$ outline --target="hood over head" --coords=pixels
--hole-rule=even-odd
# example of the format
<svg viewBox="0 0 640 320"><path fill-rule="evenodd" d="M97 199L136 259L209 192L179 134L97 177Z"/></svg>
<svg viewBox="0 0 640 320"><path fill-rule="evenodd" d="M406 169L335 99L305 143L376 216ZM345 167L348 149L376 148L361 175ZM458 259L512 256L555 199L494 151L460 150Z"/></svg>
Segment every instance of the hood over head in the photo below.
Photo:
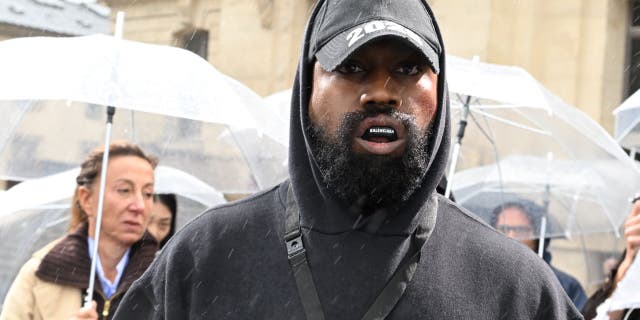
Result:
<svg viewBox="0 0 640 320"><path fill-rule="evenodd" d="M445 73L445 53L441 35L433 14L426 2L422 0L319 0L313 9L305 31L303 45L292 91L290 129L289 170L295 197L301 212L301 224L306 227L328 233L342 232L357 228L371 233L386 234L411 233L424 217L418 217L425 207L434 207L427 210L435 222L435 189L443 176L449 153L450 142L449 101ZM311 146L311 123L308 110L313 84L313 72L316 59L325 70L332 71L361 46L381 37L395 37L415 48L422 54L432 69L438 74L437 87L437 109L433 117L424 151L428 156L425 174L421 177L419 185L407 200L377 210L375 215L383 218L363 218L362 208L338 198L335 193L326 186Z"/></svg>

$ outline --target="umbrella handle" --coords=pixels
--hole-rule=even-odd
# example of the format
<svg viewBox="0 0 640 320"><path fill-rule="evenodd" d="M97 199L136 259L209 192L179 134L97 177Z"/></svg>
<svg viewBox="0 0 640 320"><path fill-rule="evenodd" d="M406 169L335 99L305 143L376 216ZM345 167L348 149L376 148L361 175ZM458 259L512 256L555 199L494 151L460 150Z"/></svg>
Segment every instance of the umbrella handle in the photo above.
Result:
<svg viewBox="0 0 640 320"><path fill-rule="evenodd" d="M106 179L108 163L110 147L110 141L113 119L115 112L115 108L112 106L107 106L107 115L104 150L103 154L102 163L100 184L98 208L97 211L96 224L94 232L94 246L92 251L89 284L85 298L84 305L86 307L90 305L93 299L93 295L95 284L95 278L98 256L98 251L102 219L104 199L104 195Z"/></svg>
<svg viewBox="0 0 640 320"><path fill-rule="evenodd" d="M540 236L539 240L538 249L538 254L540 258L543 258L544 252L544 248L546 232L547 217L543 216L541 220Z"/></svg>

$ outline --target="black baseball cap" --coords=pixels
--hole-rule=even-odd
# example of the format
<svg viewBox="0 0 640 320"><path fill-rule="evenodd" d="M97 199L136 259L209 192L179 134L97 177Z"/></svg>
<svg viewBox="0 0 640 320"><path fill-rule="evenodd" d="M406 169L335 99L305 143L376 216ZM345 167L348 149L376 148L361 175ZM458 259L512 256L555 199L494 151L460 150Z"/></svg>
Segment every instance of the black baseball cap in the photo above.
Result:
<svg viewBox="0 0 640 320"><path fill-rule="evenodd" d="M402 40L414 47L423 54L435 72L439 74L439 55L442 51L436 32L433 20L427 9L427 4L420 0L326 0L318 11L311 37L310 59L316 58L322 67L328 71L332 71L354 52L359 48L372 40L384 37L394 37Z"/></svg>

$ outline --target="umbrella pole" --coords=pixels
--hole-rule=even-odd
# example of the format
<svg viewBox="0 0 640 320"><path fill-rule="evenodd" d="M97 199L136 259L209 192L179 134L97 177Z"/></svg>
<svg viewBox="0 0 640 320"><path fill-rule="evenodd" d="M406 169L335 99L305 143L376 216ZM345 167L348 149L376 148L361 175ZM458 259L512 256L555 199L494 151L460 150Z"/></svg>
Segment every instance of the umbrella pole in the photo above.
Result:
<svg viewBox="0 0 640 320"><path fill-rule="evenodd" d="M465 102L463 106L462 113L460 118L456 144L454 146L452 154L452 161L447 178L448 182L446 187L444 196L447 198L450 196L453 183L453 176L455 172L460 152L463 137L466 129L467 123L467 119L469 112L469 105L471 96L467 96Z"/></svg>
<svg viewBox="0 0 640 320"><path fill-rule="evenodd" d="M538 254L540 258L543 258L544 252L545 241L547 221L548 210L549 208L550 186L548 182L545 187L545 197L543 202L543 206L544 210L543 215L541 219L540 231L538 247Z"/></svg>
<svg viewBox="0 0 640 320"><path fill-rule="evenodd" d="M544 252L545 239L546 231L547 218L546 215L542 217L541 222L540 235L538 247L538 254L540 258L543 258Z"/></svg>
<svg viewBox="0 0 640 320"><path fill-rule="evenodd" d="M107 109L107 117L105 139L101 170L98 208L97 211L96 223L94 233L94 244L92 252L91 267L90 272L89 285L85 299L85 306L90 305L93 300L93 296L95 281L96 266L98 258L98 251L102 219L104 198L104 194L109 154L109 149L113 118L116 109L110 105Z"/></svg>
<svg viewBox="0 0 640 320"><path fill-rule="evenodd" d="M113 117L115 113L115 107L111 106L107 106L107 114L104 149L102 163L98 207L96 220L96 224L94 232L94 246L92 252L92 257L89 282L89 286L85 298L85 307L90 306L93 299L93 295L95 284L95 277L97 260L103 210L104 194L110 146L110 141L113 122ZM124 12L119 11L116 16L115 31L114 35L116 39L122 39L123 28L124 24Z"/></svg>

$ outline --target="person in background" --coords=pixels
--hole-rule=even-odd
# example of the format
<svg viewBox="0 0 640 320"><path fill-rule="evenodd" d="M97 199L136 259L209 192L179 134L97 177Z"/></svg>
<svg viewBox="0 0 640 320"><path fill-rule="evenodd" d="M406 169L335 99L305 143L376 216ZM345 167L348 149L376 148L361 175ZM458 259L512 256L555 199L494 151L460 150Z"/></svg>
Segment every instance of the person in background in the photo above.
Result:
<svg viewBox="0 0 640 320"><path fill-rule="evenodd" d="M632 209L625 222L625 248L617 264L611 271L605 284L590 296L582 311L586 319L593 319L597 314L597 307L613 294L618 284L623 278L637 255L640 245L640 201L635 200ZM609 320L619 320L623 319L634 320L640 320L640 310L616 310L608 313Z"/></svg>
<svg viewBox="0 0 640 320"><path fill-rule="evenodd" d="M157 161L137 146L126 142L115 142L110 145L106 177L95 286L94 300L90 306L82 306L89 283L92 250L95 245L96 224L103 153L103 148L94 149L82 163L80 173L75 180L77 184L71 206L70 228L66 236L51 243L35 253L24 265L7 293L0 316L2 320L21 319L111 319L122 297L134 280L141 276L153 259L157 250L157 241L145 231L151 211L154 186L154 171Z"/></svg>
<svg viewBox="0 0 640 320"><path fill-rule="evenodd" d="M153 201L153 208L150 220L147 229L159 243L159 248L162 249L168 240L175 234L177 211L177 200L175 194L155 194Z"/></svg>
<svg viewBox="0 0 640 320"><path fill-rule="evenodd" d="M539 249L539 240L535 234L540 230L541 220L544 214L544 209L531 201L522 199L515 201L506 203L495 208L493 212L491 223L494 228L513 239L517 240L532 250L537 253ZM543 259L549 265L560 282L564 290L578 309L581 310L587 300L586 293L578 281L572 276L556 268L551 265L551 254L548 250L550 240L548 237L544 242Z"/></svg>

